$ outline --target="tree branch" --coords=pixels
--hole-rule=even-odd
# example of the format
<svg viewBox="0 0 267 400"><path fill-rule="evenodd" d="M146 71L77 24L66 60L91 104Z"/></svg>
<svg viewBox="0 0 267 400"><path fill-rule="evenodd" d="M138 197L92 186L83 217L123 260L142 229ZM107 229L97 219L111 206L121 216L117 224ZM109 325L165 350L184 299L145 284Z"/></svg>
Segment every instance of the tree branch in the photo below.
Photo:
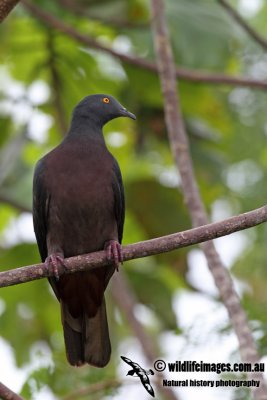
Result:
<svg viewBox="0 0 267 400"><path fill-rule="evenodd" d="M36 17L45 23L45 24L91 48L105 52L120 60L122 62L156 73L158 72L157 65L153 62L134 56L124 54L119 52L104 45L97 40L81 33L71 26L63 22L49 13L42 10L38 6L27 0L20 0L26 9L32 13ZM191 82L202 83L242 86L258 89L265 90L267 89L267 82L265 81L247 78L233 77L224 74L204 73L206 72L195 71L183 68L176 68L175 73L178 78Z"/></svg>
<svg viewBox="0 0 267 400"><path fill-rule="evenodd" d="M123 257L124 261L145 257L166 252L204 242L255 226L267 221L267 205L255 210L232 217L225 220L209 224L181 232L176 233L153 239L128 245L122 248ZM22 267L0 273L0 287L5 287L43 278L53 276L53 272L47 269L45 264L41 263ZM73 273L79 271L89 270L109 264L107 260L105 251L96 252L77 256L65 259L66 267L58 266L59 273Z"/></svg>
<svg viewBox="0 0 267 400"><path fill-rule="evenodd" d="M0 382L0 399L5 400L23 400L23 398L18 395L10 389L4 385L4 384Z"/></svg>
<svg viewBox="0 0 267 400"><path fill-rule="evenodd" d="M202 201L200 195L193 168L192 160L190 154L189 145L182 117L179 96L176 90L177 83L176 78L174 61L165 14L164 4L164 0L151 0L152 14L152 25L155 51L157 58L161 86L164 99L165 118L171 149L178 169L180 173L182 188L186 205L190 214L193 226L200 226L208 223L208 217ZM227 310L239 342L239 346L241 357L244 362L254 363L259 360L256 345L249 327L246 315L241 305L237 294L234 288L233 283L228 271L224 266L216 250L213 241L203 243L202 248L206 256L209 268L224 304ZM264 384L263 375L260 375L261 384L259 389L255 389L254 393L256 399L261 399L266 398L267 391Z"/></svg>
<svg viewBox="0 0 267 400"><path fill-rule="evenodd" d="M267 50L267 40L265 39L252 28L236 10L225 0L218 0L218 2L227 12L246 32L249 36L265 50Z"/></svg>
<svg viewBox="0 0 267 400"><path fill-rule="evenodd" d="M3 21L17 4L20 1L18 0L1 0L0 3L0 23L3 22Z"/></svg>

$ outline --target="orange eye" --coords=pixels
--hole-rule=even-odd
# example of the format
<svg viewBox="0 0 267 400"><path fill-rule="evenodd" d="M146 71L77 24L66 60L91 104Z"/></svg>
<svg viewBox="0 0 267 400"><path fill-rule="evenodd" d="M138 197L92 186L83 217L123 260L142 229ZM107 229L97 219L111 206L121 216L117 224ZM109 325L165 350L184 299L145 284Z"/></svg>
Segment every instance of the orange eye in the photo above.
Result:
<svg viewBox="0 0 267 400"><path fill-rule="evenodd" d="M110 99L106 97L104 97L102 101L107 104L110 102Z"/></svg>

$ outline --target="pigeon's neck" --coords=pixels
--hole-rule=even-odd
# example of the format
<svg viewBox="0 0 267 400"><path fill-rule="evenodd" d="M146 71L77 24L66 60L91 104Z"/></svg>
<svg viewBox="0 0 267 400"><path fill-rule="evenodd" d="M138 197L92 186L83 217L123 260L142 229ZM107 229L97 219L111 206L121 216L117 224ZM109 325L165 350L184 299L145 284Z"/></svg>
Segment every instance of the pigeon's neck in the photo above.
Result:
<svg viewBox="0 0 267 400"><path fill-rule="evenodd" d="M98 142L104 142L103 129L102 131L103 124L93 118L87 117L83 117L75 118L75 115L72 119L70 129L68 133L67 137L71 138L75 138L76 141L79 137L82 140L92 140Z"/></svg>

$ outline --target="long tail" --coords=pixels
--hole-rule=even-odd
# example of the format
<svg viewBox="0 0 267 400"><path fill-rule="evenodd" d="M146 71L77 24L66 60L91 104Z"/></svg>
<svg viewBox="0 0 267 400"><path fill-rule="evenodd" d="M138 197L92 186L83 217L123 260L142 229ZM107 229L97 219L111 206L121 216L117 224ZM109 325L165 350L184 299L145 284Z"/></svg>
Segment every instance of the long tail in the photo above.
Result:
<svg viewBox="0 0 267 400"><path fill-rule="evenodd" d="M105 299L103 298L102 304L97 310L96 314L92 317L88 317L84 311L79 318L73 318L69 312L67 305L61 300L61 312L67 358L70 364L76 366L80 366L87 363L97 367L103 367L110 361L111 349L105 303Z"/></svg>

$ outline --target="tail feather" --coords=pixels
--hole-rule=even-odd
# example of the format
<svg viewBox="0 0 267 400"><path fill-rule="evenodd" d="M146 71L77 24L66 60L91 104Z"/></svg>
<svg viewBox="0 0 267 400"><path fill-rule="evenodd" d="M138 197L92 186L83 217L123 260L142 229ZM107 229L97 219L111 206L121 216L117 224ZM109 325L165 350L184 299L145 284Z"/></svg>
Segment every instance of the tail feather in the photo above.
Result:
<svg viewBox="0 0 267 400"><path fill-rule="evenodd" d="M61 311L67 357L70 364L76 366L80 366L86 363L99 367L103 367L110 361L111 349L105 303L104 297L102 303L93 317L88 317L85 312L78 318L73 318L69 312L68 307L65 303L61 301Z"/></svg>
<svg viewBox="0 0 267 400"><path fill-rule="evenodd" d="M71 328L68 322L64 321L63 324L64 336L66 351L67 358L70 364L74 366L80 366L84 364L85 363L84 358L83 344L82 335L80 332L78 332Z"/></svg>

